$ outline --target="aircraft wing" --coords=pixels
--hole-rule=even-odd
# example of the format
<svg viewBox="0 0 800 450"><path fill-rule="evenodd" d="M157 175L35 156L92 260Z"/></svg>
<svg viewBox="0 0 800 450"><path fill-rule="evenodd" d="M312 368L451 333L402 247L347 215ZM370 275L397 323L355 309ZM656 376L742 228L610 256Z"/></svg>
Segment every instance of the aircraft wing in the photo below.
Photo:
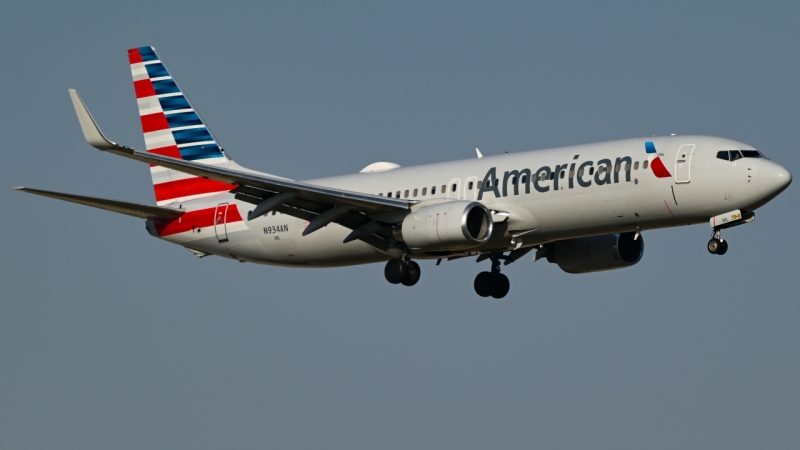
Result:
<svg viewBox="0 0 800 450"><path fill-rule="evenodd" d="M173 220L183 215L185 211L178 209L168 208L114 200L56 192L22 187L16 187L13 189L25 192L56 199L93 207L144 219L152 218L154 219Z"/></svg>
<svg viewBox="0 0 800 450"><path fill-rule="evenodd" d="M390 225L400 222L409 211L410 206L416 202L320 186L251 172L201 164L190 161L140 151L114 143L105 137L76 91L70 88L71 99L87 142L97 149L139 161L206 178L236 185L232 192L236 194L236 198L257 205L247 219L251 220L272 210L311 221L310 233L332 222L336 222L354 231L344 242L359 239L384 250L389 249L388 240L392 238Z"/></svg>

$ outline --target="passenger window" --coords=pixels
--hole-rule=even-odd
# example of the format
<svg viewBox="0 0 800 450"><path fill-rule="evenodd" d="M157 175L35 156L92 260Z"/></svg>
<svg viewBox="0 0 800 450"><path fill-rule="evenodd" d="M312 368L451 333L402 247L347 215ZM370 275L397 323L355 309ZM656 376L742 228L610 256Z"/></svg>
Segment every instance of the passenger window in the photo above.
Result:
<svg viewBox="0 0 800 450"><path fill-rule="evenodd" d="M391 192L387 192L387 197L391 198L392 197L392 193Z"/></svg>
<svg viewBox="0 0 800 450"><path fill-rule="evenodd" d="M499 179L495 179L494 181L494 185L497 186L499 186Z"/></svg>
<svg viewBox="0 0 800 450"><path fill-rule="evenodd" d="M630 162L626 162L625 165L625 171L627 172L631 170L631 164Z"/></svg>
<svg viewBox="0 0 800 450"><path fill-rule="evenodd" d="M562 171L564 170L560 171L560 178L563 179L564 179L566 171Z"/></svg>
<svg viewBox="0 0 800 450"><path fill-rule="evenodd" d="M409 190L405 190L404 193L404 198L408 198L409 196Z"/></svg>
<svg viewBox="0 0 800 450"><path fill-rule="evenodd" d="M431 189L431 195L435 195L436 193L436 188L434 185Z"/></svg>
<svg viewBox="0 0 800 450"><path fill-rule="evenodd" d="M620 172L621 168L621 164L620 163L616 163L614 169L615 172Z"/></svg>
<svg viewBox="0 0 800 450"><path fill-rule="evenodd" d="M737 150L733 150L731 151L730 152L730 159L731 161L735 161L742 158L742 157L741 153Z"/></svg>
<svg viewBox="0 0 800 450"><path fill-rule="evenodd" d="M471 190L473 189L474 183L475 182L470 181L468 184L468 189Z"/></svg>
<svg viewBox="0 0 800 450"><path fill-rule="evenodd" d="M580 168L578 171L578 176L581 177L584 175L584 168Z"/></svg>
<svg viewBox="0 0 800 450"><path fill-rule="evenodd" d="M401 191L396 191L396 198L400 198L401 196Z"/></svg>
<svg viewBox="0 0 800 450"><path fill-rule="evenodd" d="M573 170L572 168L569 173L569 177L572 178L574 178L575 172L574 168Z"/></svg>
<svg viewBox="0 0 800 450"><path fill-rule="evenodd" d="M455 184L452 184L451 189L452 192L456 192L457 190L457 184L453 183Z"/></svg>
<svg viewBox="0 0 800 450"><path fill-rule="evenodd" d="M633 168L634 170L638 170L639 166L639 162L637 161L636 161Z"/></svg>
<svg viewBox="0 0 800 450"><path fill-rule="evenodd" d="M413 197L417 197L418 195L418 189L415 188L413 191Z"/></svg>
<svg viewBox="0 0 800 450"><path fill-rule="evenodd" d="M527 182L527 175L523 175L521 178L521 180L522 184L526 184Z"/></svg>
<svg viewBox="0 0 800 450"><path fill-rule="evenodd" d="M590 167L589 170L589 174L590 176L594 175L594 167Z"/></svg>
<svg viewBox="0 0 800 450"><path fill-rule="evenodd" d="M717 158L722 160L729 161L730 160L728 151L719 151L717 154Z"/></svg>
<svg viewBox="0 0 800 450"><path fill-rule="evenodd" d="M442 185L441 187L441 191L444 195L446 192L446 185Z"/></svg>
<svg viewBox="0 0 800 450"><path fill-rule="evenodd" d="M550 175L550 180L554 180L555 178L555 172L551 172Z"/></svg>
<svg viewBox="0 0 800 450"><path fill-rule="evenodd" d="M762 158L761 154L757 151L753 150L742 150L741 152L745 158Z"/></svg>
<svg viewBox="0 0 800 450"><path fill-rule="evenodd" d="M512 184L516 184L517 182L517 177L515 176L513 177L512 178Z"/></svg>
<svg viewBox="0 0 800 450"><path fill-rule="evenodd" d="M377 195L382 196L383 196L383 193L380 193Z"/></svg>
<svg viewBox="0 0 800 450"><path fill-rule="evenodd" d="M422 188L422 196L426 196L427 190L426 186L425 188Z"/></svg>
<svg viewBox="0 0 800 450"><path fill-rule="evenodd" d="M647 160L643 162L642 167L643 169L647 169L649 164L649 163Z"/></svg>

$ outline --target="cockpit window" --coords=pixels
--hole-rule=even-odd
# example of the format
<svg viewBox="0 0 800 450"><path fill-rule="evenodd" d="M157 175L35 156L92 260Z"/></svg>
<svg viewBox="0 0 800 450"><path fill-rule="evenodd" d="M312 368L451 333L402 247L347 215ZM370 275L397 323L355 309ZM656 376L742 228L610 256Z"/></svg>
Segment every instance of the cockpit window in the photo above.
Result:
<svg viewBox="0 0 800 450"><path fill-rule="evenodd" d="M719 151L716 158L728 161L735 161L742 158L765 158L762 153L756 150L732 150L728 151Z"/></svg>
<svg viewBox="0 0 800 450"><path fill-rule="evenodd" d="M742 150L741 152L745 158L761 158L763 157L759 151L755 150Z"/></svg>

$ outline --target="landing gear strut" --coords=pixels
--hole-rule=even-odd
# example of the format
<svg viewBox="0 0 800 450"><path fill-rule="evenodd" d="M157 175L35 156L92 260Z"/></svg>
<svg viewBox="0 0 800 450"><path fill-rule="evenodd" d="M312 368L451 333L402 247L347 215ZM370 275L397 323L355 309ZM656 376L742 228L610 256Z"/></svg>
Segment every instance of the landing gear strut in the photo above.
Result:
<svg viewBox="0 0 800 450"><path fill-rule="evenodd" d="M507 277L500 273L500 264L499 257L491 254L492 266L491 272L482 272L477 275L474 282L474 288L477 294L482 297L492 297L498 299L505 297L508 293L510 288L510 283Z"/></svg>
<svg viewBox="0 0 800 450"><path fill-rule="evenodd" d="M406 286L413 286L419 281L421 273L419 265L405 256L402 258L395 258L387 262L384 272L387 281L393 284L402 284Z"/></svg>
<svg viewBox="0 0 800 450"><path fill-rule="evenodd" d="M708 242L707 247L708 251L712 254L723 255L727 252L728 248L728 243L721 238L721 229L716 229L712 235L712 239Z"/></svg>

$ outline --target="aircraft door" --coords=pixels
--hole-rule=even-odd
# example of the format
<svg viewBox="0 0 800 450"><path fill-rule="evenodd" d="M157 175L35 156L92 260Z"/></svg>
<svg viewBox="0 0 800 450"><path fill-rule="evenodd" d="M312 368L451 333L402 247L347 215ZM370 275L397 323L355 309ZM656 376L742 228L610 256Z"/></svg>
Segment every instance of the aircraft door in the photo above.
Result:
<svg viewBox="0 0 800 450"><path fill-rule="evenodd" d="M461 195L460 188L460 179L457 178L450 181L447 186L447 198L463 199L463 195Z"/></svg>
<svg viewBox="0 0 800 450"><path fill-rule="evenodd" d="M690 171L691 161L695 147L695 144L687 144L680 147L677 153L675 163L675 183L690 183Z"/></svg>
<svg viewBox="0 0 800 450"><path fill-rule="evenodd" d="M214 227L217 238L220 243L228 242L228 239L226 225L226 220L227 212L229 205L228 203L221 203L216 207L214 217Z"/></svg>
<svg viewBox="0 0 800 450"><path fill-rule="evenodd" d="M474 200L477 198L477 194L479 190L478 182L476 177L470 177L465 180L464 199L467 200Z"/></svg>

